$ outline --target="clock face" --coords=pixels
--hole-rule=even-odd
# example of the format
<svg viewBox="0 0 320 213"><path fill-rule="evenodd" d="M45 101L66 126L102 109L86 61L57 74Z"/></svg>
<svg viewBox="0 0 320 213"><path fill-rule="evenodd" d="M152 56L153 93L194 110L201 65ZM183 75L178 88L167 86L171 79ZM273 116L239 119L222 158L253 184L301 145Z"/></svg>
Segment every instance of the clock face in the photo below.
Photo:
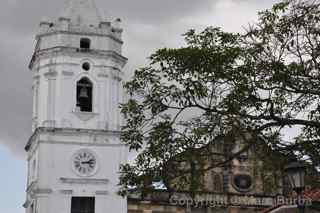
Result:
<svg viewBox="0 0 320 213"><path fill-rule="evenodd" d="M89 176L94 174L97 168L97 160L95 154L94 155L91 151L84 149L85 150L80 150L74 154L72 161L72 165L74 170L78 175L83 176Z"/></svg>

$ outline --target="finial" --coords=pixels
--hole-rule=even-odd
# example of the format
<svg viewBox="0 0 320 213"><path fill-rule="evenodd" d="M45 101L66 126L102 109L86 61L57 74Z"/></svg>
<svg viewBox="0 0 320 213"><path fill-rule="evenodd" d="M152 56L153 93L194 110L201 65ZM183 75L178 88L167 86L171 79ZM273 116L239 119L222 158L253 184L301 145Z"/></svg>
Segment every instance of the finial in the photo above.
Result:
<svg viewBox="0 0 320 213"><path fill-rule="evenodd" d="M116 29L121 29L121 20L122 19L118 18L113 22L113 27Z"/></svg>
<svg viewBox="0 0 320 213"><path fill-rule="evenodd" d="M121 20L122 19L118 18L114 20L112 24L112 30L115 32L122 32L121 24Z"/></svg>
<svg viewBox="0 0 320 213"><path fill-rule="evenodd" d="M50 22L48 18L44 16L44 17L41 18L40 24L41 28L43 26L49 26L53 23L51 22Z"/></svg>
<svg viewBox="0 0 320 213"><path fill-rule="evenodd" d="M112 32L116 34L116 37L117 35L120 39L121 38L123 30L121 27L121 20L122 19L118 18L114 21L113 20L112 27Z"/></svg>

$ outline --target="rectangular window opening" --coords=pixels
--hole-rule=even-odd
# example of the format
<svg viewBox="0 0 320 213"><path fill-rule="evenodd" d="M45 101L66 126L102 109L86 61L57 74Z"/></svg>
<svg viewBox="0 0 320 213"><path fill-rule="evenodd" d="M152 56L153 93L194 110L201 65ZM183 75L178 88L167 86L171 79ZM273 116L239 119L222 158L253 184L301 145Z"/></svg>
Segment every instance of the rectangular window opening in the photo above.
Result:
<svg viewBox="0 0 320 213"><path fill-rule="evenodd" d="M72 197L71 204L71 213L95 213L95 198L93 197Z"/></svg>

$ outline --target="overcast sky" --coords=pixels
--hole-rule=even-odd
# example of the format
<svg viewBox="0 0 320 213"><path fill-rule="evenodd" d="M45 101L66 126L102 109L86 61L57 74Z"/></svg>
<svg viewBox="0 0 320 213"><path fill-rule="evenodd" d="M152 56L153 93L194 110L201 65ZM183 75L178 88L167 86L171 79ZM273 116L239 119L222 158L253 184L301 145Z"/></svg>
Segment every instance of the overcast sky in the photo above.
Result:
<svg viewBox="0 0 320 213"><path fill-rule="evenodd" d="M25 155L23 148L31 134L31 100L31 73L26 69L33 52L34 42L34 37L38 29L39 22L43 16L55 21L63 9L64 0L1 0L0 17L0 42L1 46L0 51L1 78L0 89L0 167L7 167L2 171L7 177L0 177L0 212L11 213L23 213L21 206L24 198L25 167L24 162ZM271 7L277 0L95 0L102 16L112 19L120 17L123 21L124 33L124 55L129 58L129 62L125 69L129 77L134 69L147 63L146 57L157 49L164 47L178 47L183 45L181 34L192 28L200 30L208 26L218 26L228 31L239 32L250 23L257 21L257 12ZM8 196L3 189L10 184L16 187L13 192L16 196ZM15 174L16 178L7 178Z"/></svg>

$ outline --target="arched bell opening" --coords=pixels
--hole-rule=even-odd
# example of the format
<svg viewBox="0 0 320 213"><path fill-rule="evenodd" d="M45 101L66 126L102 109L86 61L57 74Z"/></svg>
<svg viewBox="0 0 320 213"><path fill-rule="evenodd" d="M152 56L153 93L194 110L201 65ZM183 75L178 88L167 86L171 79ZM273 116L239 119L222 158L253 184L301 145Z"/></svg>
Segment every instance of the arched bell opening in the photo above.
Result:
<svg viewBox="0 0 320 213"><path fill-rule="evenodd" d="M91 81L86 77L82 78L77 82L77 103L76 105L78 110L82 112L92 112L93 104L93 85Z"/></svg>

